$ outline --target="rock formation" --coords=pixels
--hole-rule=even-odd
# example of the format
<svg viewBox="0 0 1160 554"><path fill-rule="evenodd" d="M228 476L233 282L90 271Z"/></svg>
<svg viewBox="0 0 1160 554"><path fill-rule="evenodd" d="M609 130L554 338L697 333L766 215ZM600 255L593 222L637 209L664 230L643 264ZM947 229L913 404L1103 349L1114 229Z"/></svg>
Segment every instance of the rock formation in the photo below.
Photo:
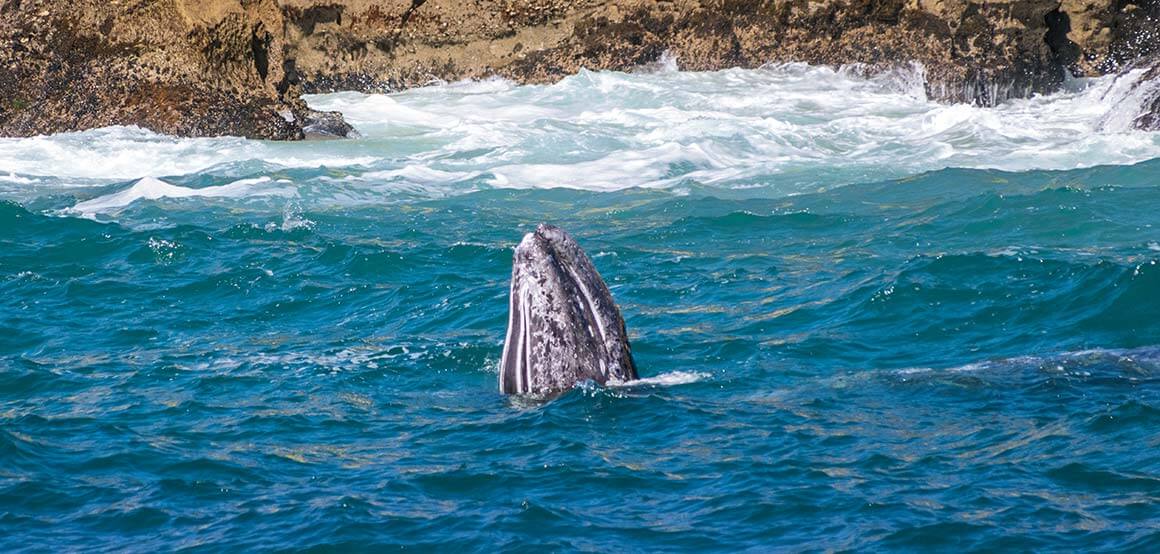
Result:
<svg viewBox="0 0 1160 554"><path fill-rule="evenodd" d="M1136 83L1136 88L1133 92L1141 99L1140 112L1134 121L1136 127L1146 130L1160 130L1160 60L1153 60L1150 67Z"/></svg>
<svg viewBox="0 0 1160 554"><path fill-rule="evenodd" d="M0 0L0 135L27 135L131 123L183 137L227 134L276 139L302 139L309 129L345 130L334 115L311 114L299 94L339 90L392 90L447 80L497 75L523 82L547 82L582 69L626 69L656 60L666 49L678 57L683 69L703 70L789 61L829 64L862 64L868 72L918 60L926 69L926 90L933 99L989 104L1057 89L1068 71L1077 76L1114 72L1144 56L1160 55L1160 0L590 0L71 0ZM1141 125L1155 125L1158 118L1141 117Z"/></svg>

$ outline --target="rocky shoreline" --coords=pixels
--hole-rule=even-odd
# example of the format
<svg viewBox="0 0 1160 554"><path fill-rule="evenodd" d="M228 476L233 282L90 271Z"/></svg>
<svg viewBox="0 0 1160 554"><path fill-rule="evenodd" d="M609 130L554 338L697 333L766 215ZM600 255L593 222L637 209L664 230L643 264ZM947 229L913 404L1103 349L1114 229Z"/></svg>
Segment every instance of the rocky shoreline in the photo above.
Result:
<svg viewBox="0 0 1160 554"><path fill-rule="evenodd" d="M834 65L859 63L871 72L917 61L924 66L927 95L935 100L986 105L1059 89L1066 75L1093 76L1117 72L1129 64L1160 56L1160 0L971 1L961 0L670 0L664 1L458 0L118 0L0 0L0 136L26 136L114 125L136 125L176 136L230 135L285 140L346 134L349 130L339 115L313 113L300 98L306 92L397 90L444 80L498 76L529 83L550 82L582 69L628 69L654 61L666 50L678 57L683 69L706 70L793 61ZM1160 127L1159 97L1136 121L1143 128ZM1151 78L1160 80L1160 69L1152 68Z"/></svg>

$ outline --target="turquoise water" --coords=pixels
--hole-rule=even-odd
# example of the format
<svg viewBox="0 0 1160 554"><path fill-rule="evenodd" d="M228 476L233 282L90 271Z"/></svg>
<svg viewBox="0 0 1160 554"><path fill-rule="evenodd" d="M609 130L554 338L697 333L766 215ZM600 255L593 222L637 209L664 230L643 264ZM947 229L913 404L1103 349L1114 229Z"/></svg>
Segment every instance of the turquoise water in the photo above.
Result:
<svg viewBox="0 0 1160 554"><path fill-rule="evenodd" d="M232 139L177 140L129 128L0 143L0 550L355 550L572 551L965 550L1156 551L1160 538L1160 158L1160 137L1115 126L1120 100L1099 80L1058 95L988 109L930 104L901 77L881 81L818 68L793 66L717 73L583 74L547 87L519 87L503 82L446 85L389 96L333 95L311 101L346 111L366 137L355 141L280 145ZM544 404L504 398L497 389L513 245L540 220L566 227L588 251L624 312L642 382L611 388L587 386Z"/></svg>

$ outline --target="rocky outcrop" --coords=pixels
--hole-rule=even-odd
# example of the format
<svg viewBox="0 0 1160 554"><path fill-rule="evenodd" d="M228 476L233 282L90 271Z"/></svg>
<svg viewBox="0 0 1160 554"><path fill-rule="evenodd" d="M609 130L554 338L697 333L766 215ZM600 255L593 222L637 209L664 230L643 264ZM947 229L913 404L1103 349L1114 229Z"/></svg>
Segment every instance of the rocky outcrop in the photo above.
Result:
<svg viewBox="0 0 1160 554"><path fill-rule="evenodd" d="M1058 88L1067 74L1094 75L1117 71L1136 59L1160 53L1160 0L570 0L150 0L118 1L0 0L0 134L22 135L116 124L136 124L163 132L182 135L230 134L281 139L303 138L312 121L326 121L326 129L342 129L333 116L312 116L299 98L300 92L393 90L441 81L497 75L523 82L548 82L583 68L626 69L656 60L666 50L677 56L683 68L696 70L792 61L826 64L862 64L868 72L918 60L926 68L927 92L934 99L989 104Z"/></svg>
<svg viewBox="0 0 1160 554"><path fill-rule="evenodd" d="M285 69L282 9L274 0L163 0L159 1L51 0L7 0L0 2L0 134L21 136L117 125L137 125L170 134L185 136L232 135L278 139L301 139L310 113Z"/></svg>
<svg viewBox="0 0 1160 554"><path fill-rule="evenodd" d="M1068 30L1067 37L1082 47L1067 60L1070 70L1077 74L1098 75L1116 72L1137 60L1160 54L1160 0L1120 1L1065 0L1060 3L1059 11L1062 25Z"/></svg>
<svg viewBox="0 0 1160 554"><path fill-rule="evenodd" d="M1135 126L1144 130L1160 130L1160 57L1142 65L1148 68L1145 72L1135 83L1133 89L1130 93L1138 98L1140 103L1139 114L1134 121Z"/></svg>
<svg viewBox="0 0 1160 554"><path fill-rule="evenodd" d="M926 67L928 95L935 99L993 104L1011 98L1052 91L1063 81L1065 70L1077 75L1097 75L1113 71L1160 46L1160 1L1076 0L1069 2L1038 0L699 0L588 2L536 0L463 3L451 0L394 3L393 8L355 0L329 2L324 10L305 0L287 1L287 18L295 23L288 36L305 88L315 91L400 88L431 82L495 74L525 82L551 81L581 68L626 69L655 60L666 49L678 57L683 68L696 70L795 61L823 64L867 64L871 69L918 61Z"/></svg>
<svg viewBox="0 0 1160 554"><path fill-rule="evenodd" d="M119 2L7 0L0 9L0 120L3 134L22 135L72 130L115 124L137 124L167 133L182 135L235 134L276 138L296 138L294 127L278 113L291 109L290 102L280 102L275 85L264 82L279 75L266 73L254 60L278 22L263 19L263 10L269 18L278 13L277 6L227 6L225 2L207 2L205 7L179 0L124 5Z"/></svg>

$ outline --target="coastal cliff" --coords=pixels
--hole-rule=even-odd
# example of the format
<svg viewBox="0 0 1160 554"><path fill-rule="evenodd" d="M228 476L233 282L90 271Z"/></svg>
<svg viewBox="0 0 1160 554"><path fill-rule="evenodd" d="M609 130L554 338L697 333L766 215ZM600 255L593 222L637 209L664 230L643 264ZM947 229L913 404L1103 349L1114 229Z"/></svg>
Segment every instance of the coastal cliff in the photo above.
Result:
<svg viewBox="0 0 1160 554"><path fill-rule="evenodd" d="M628 69L657 60L666 50L677 57L683 69L702 70L795 61L819 64L859 64L868 73L916 61L924 66L927 95L938 100L986 105L1058 89L1067 75L1092 76L1120 71L1128 64L1160 54L1160 0L971 1L963 0L671 0L665 1L457 0L152 0L114 1L0 0L0 135L23 136L112 125L136 125L180 136L236 135L276 139L300 139L320 128L322 134L343 134L346 129L335 116L311 112L299 96L304 92L395 90L446 80L500 76L522 82L548 82L582 69ZM1137 125L1156 126L1160 118L1144 113Z"/></svg>
<svg viewBox="0 0 1160 554"><path fill-rule="evenodd" d="M272 0L248 2L180 0L138 2L7 0L0 9L0 135L30 135L113 125L138 125L164 133L187 136L237 135L278 139L302 138L302 130L294 115L304 115L307 109L286 81L282 66L282 24L280 7Z"/></svg>

